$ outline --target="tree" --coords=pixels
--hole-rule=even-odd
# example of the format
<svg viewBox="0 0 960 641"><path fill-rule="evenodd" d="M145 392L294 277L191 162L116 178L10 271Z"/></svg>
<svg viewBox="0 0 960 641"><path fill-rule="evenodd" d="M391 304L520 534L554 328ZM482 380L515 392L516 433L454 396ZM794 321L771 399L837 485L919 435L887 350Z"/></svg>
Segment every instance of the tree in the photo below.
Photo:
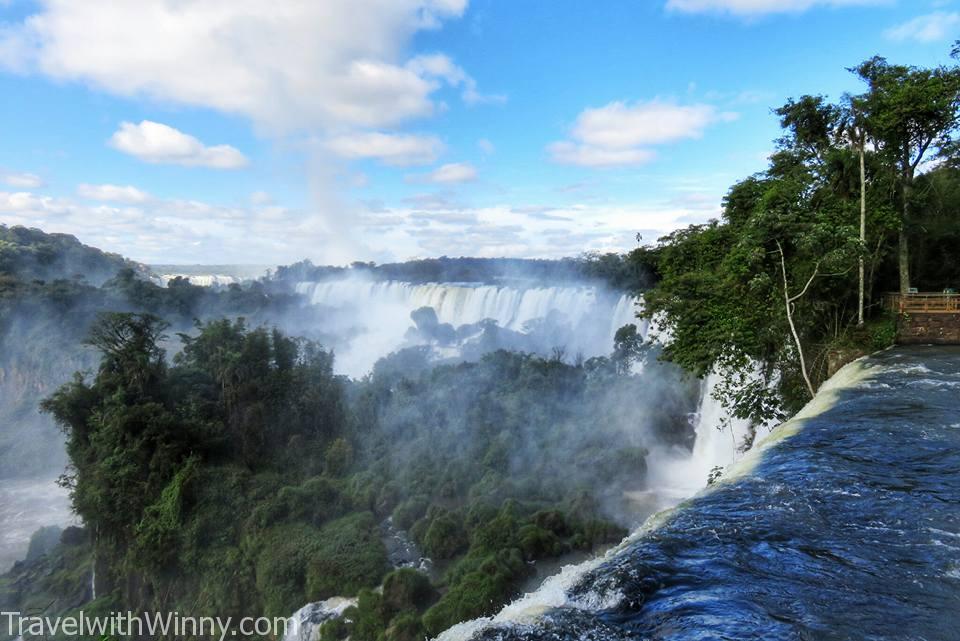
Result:
<svg viewBox="0 0 960 641"><path fill-rule="evenodd" d="M870 126L872 137L896 169L900 189L901 207L898 254L901 294L908 294L911 284L908 234L911 217L914 182L919 167L930 151L939 151L949 144L958 124L958 107L960 103L960 70L956 66L927 69L891 64L881 57L873 57L851 70L867 83L868 91L858 103L862 106L863 115Z"/></svg>
<svg viewBox="0 0 960 641"><path fill-rule="evenodd" d="M865 267L864 252L866 248L866 225L867 203L866 168L867 125L862 104L863 99L845 95L844 100L844 110L843 123L841 128L842 134L857 152L859 163L860 206L860 254L858 258L858 307L857 324L861 327L864 323L865 286Z"/></svg>

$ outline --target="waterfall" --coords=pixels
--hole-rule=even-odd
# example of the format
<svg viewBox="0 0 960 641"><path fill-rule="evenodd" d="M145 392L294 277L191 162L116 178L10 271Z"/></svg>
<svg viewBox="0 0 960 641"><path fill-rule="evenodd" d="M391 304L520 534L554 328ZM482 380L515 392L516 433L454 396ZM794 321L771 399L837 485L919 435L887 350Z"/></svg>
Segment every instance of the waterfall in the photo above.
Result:
<svg viewBox="0 0 960 641"><path fill-rule="evenodd" d="M722 379L718 374L711 372L703 381L701 387L701 396L696 419L696 438L691 459L692 464L700 475L709 474L714 468L723 467L737 460L751 445L752 436L751 421L730 416L713 394Z"/></svg>
<svg viewBox="0 0 960 641"><path fill-rule="evenodd" d="M158 278L160 285L166 287L170 282L176 278L184 278L188 280L190 284L203 287L225 287L232 284L241 282L241 279L234 276L223 274L197 274L172 273L168 274L161 274Z"/></svg>
<svg viewBox="0 0 960 641"><path fill-rule="evenodd" d="M569 285L529 287L525 288L463 283L431 283L419 284L397 281L376 281L351 278L318 282L300 282L295 289L313 304L336 310L343 326L338 329L356 336L344 349L338 350L339 369L344 373L358 376L367 373L377 359L403 346L407 330L413 325L409 313L423 307L433 307L440 323L447 323L455 328L489 319L496 321L499 327L515 332L528 333L531 323L545 319L561 322L570 330L557 339L563 341L550 347L563 347L570 356L578 354L588 357L610 353L616 330L628 323L637 323L642 334L647 325L635 319L637 299L630 295L612 292L601 287Z"/></svg>
<svg viewBox="0 0 960 641"><path fill-rule="evenodd" d="M281 641L316 641L319 634L319 628L324 622L341 617L348 608L357 604L357 598L332 597L324 601L308 604L299 610L287 620L286 627Z"/></svg>
<svg viewBox="0 0 960 641"><path fill-rule="evenodd" d="M690 418L694 423L696 438L692 453L682 448L656 449L651 451L647 479L649 489L645 493L656 497L661 508L669 508L705 488L712 469L732 464L742 455L741 446L746 443L751 432L751 422L731 417L713 396L713 392L723 379L712 372L702 381L697 412ZM438 641L469 641L480 631L497 624L528 623L547 610L562 607L598 611L611 607L623 598L619 591L591 590L574 594L574 588L591 572L613 557L625 546L661 521L666 511L652 516L620 544L603 555L578 564L565 566L559 573L548 578L535 591L524 595L506 606L494 617L484 617L457 624L439 635ZM658 333L656 328L645 327L651 335Z"/></svg>

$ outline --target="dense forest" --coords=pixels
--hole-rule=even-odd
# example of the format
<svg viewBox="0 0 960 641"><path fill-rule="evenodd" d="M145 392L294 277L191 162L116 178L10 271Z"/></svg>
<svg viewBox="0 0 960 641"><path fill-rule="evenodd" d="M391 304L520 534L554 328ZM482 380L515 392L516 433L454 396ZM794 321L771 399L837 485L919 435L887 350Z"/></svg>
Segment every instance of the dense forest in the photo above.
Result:
<svg viewBox="0 0 960 641"><path fill-rule="evenodd" d="M690 443L688 416L696 400L696 386L676 370L667 369L657 385L644 384L625 364L651 356L630 328L621 333L614 354L573 365L523 354L496 352L478 362L429 368L398 366L396 361L416 361L417 354L396 355L360 382L333 375L333 355L313 343L227 319L199 325L170 363L161 347L167 324L151 314L110 313L100 318L88 340L103 356L94 379L78 376L43 403L67 433L71 468L65 476L75 508L83 518L96 557L98 601L91 608L286 616L307 602L360 593L357 611L331 626L325 638L419 639L460 621L493 612L518 593L536 561L616 543L627 533L617 522L625 489L642 489L649 442ZM391 569L381 535L388 516L443 570L432 577L411 569ZM77 576L76 568L67 563L45 586ZM18 605L29 608L50 595L43 589ZM89 563L89 557L77 553L76 562Z"/></svg>
<svg viewBox="0 0 960 641"><path fill-rule="evenodd" d="M643 289L648 283L649 273L641 264L628 260L626 255L615 253L586 253L582 256L557 260L529 259L446 257L412 260L401 263L380 264L357 262L345 267L314 265L308 260L277 268L275 278L282 282L319 281L352 276L382 280L395 280L413 283L441 282L498 284L525 283L553 283L594 281L603 283L617 290Z"/></svg>
<svg viewBox="0 0 960 641"><path fill-rule="evenodd" d="M317 332L312 313L296 295L259 282L216 290L191 285L186 279L175 279L164 288L150 281L148 268L84 245L71 236L0 225L0 428L0 478L34 475L63 467L62 448L50 446L60 440L54 427L36 412L40 400L77 371L95 369L99 359L94 351L83 343L99 312L107 310L149 312L163 317L179 330L190 330L195 320L243 316L255 323L282 323L292 331L310 327L314 338L323 339Z"/></svg>

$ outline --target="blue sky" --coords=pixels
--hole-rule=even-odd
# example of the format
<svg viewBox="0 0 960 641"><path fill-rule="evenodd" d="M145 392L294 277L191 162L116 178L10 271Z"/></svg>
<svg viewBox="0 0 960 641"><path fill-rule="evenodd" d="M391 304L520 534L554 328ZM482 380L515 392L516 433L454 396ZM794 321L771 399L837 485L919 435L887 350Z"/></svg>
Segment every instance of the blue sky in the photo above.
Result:
<svg viewBox="0 0 960 641"><path fill-rule="evenodd" d="M514 2L487 0L325 0L321 2L232 0L0 1L0 222L75 234L85 242L148 262L277 264L308 258L320 263L452 255L551 257L630 248L640 232L648 242L676 228L717 216L723 194L733 182L763 168L779 129L769 109L806 92L836 97L861 88L846 68L876 54L916 66L946 63L952 41L960 37L960 7L956 2L915 0L671 0Z"/></svg>

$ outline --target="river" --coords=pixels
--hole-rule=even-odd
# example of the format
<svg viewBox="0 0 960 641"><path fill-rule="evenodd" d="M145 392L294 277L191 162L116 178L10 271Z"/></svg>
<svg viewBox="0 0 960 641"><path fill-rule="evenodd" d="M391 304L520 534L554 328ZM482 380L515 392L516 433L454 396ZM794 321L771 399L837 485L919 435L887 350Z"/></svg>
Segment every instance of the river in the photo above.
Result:
<svg viewBox="0 0 960 641"><path fill-rule="evenodd" d="M725 480L654 519L604 559L568 573L512 604L491 621L468 622L445 633L442 639L643 639L697 641L710 639L817 640L954 640L960 638L960 348L900 348L852 364L835 377L799 417L779 428L749 455L726 472Z"/></svg>

